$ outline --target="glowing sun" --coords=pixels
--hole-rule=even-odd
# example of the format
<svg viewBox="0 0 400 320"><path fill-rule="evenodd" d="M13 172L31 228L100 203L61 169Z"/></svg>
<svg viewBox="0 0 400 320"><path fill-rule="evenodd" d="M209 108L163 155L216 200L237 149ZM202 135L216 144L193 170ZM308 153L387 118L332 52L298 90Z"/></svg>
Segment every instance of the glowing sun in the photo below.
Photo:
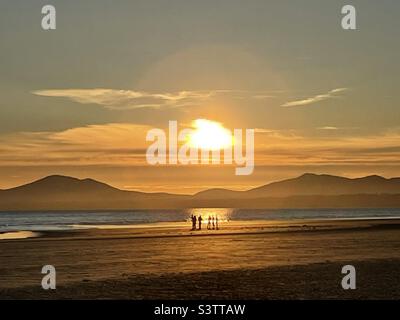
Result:
<svg viewBox="0 0 400 320"><path fill-rule="evenodd" d="M201 149L215 150L222 149L232 146L233 142L233 138L231 133L229 129L224 128L221 123L204 119L198 119L191 122L194 129L192 133L189 136L189 144L193 147Z"/></svg>

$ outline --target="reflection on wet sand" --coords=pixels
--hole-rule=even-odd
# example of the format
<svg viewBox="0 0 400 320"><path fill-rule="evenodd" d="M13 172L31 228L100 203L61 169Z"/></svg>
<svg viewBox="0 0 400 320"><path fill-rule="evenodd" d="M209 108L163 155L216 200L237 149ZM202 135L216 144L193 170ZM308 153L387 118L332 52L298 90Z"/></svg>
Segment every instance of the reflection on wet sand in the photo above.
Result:
<svg viewBox="0 0 400 320"><path fill-rule="evenodd" d="M26 231L18 231L16 232L10 232L0 233L0 240L19 239L23 239L35 237L38 237L40 234L36 232Z"/></svg>

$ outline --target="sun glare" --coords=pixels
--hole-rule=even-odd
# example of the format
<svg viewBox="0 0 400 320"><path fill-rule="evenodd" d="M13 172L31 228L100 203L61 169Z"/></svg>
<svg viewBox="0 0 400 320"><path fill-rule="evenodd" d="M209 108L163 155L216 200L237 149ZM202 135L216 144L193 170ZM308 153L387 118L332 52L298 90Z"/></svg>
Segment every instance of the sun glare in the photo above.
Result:
<svg viewBox="0 0 400 320"><path fill-rule="evenodd" d="M191 146L196 148L212 150L225 149L233 144L233 140L231 132L227 129L223 127L221 123L204 119L196 119L192 123L194 130L189 136L189 142Z"/></svg>

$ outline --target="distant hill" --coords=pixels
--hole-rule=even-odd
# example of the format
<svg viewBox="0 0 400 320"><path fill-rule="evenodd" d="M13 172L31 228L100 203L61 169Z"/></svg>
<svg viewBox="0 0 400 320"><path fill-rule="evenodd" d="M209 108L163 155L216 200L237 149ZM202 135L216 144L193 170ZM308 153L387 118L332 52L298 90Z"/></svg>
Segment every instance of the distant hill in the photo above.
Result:
<svg viewBox="0 0 400 320"><path fill-rule="evenodd" d="M264 196L283 197L297 195L340 195L363 194L400 194L400 178L387 179L383 177L375 175L352 179L348 178L323 174L320 175L307 173L296 178L273 183L250 190L245 193L249 196L254 197Z"/></svg>
<svg viewBox="0 0 400 320"><path fill-rule="evenodd" d="M178 195L163 193L149 193L121 190L101 182L91 179L84 179L55 175L46 177L28 184L5 190L0 190L0 211L13 210L116 210L163 208L214 207L259 208L345 208L358 207L362 208L375 207L400 207L400 178L387 179L376 175L353 179L329 175L319 175L307 173L296 178L276 182L245 191L234 191L226 189L211 189L192 195Z"/></svg>
<svg viewBox="0 0 400 320"><path fill-rule="evenodd" d="M147 193L121 190L101 182L91 179L79 179L71 177L57 175L53 175L21 186L5 190L0 190L0 210L77 210L81 209L86 210L91 210L124 209L139 207L146 207L155 200L174 199L179 196L170 195L162 193Z"/></svg>
<svg viewBox="0 0 400 320"><path fill-rule="evenodd" d="M387 179L383 177L375 175L352 179L348 178L323 174L319 175L315 174L307 173L296 178L275 182L245 191L235 191L224 189L211 189L197 193L194 197L200 199L238 198L243 199L270 197L282 197L308 195L344 195L367 194L400 194L400 178Z"/></svg>
<svg viewBox="0 0 400 320"><path fill-rule="evenodd" d="M6 190L6 194L20 194L32 196L37 196L45 193L48 195L63 195L71 193L90 194L106 193L111 192L117 192L122 191L118 189L92 179L79 179L71 177L58 175L52 175L36 181L20 186Z"/></svg>

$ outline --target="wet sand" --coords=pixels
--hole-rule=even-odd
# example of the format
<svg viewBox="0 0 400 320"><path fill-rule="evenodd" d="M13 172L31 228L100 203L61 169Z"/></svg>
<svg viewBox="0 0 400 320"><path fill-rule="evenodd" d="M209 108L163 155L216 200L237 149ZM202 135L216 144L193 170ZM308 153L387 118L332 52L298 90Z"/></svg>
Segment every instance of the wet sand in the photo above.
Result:
<svg viewBox="0 0 400 320"><path fill-rule="evenodd" d="M0 241L0 298L45 299L49 298L106 299L230 299L234 298L253 299L306 299L310 298L331 299L355 298L360 299L400 299L400 276L398 272L400 259L400 220L365 220L333 221L318 221L230 222L221 225L221 230L187 231L187 224L163 224L132 228L76 230L65 232L44 232L41 237L25 239ZM57 272L57 289L51 292L41 289L41 267L48 264L55 265ZM345 291L339 286L342 278L341 267L346 264L353 264L357 270L357 290Z"/></svg>

